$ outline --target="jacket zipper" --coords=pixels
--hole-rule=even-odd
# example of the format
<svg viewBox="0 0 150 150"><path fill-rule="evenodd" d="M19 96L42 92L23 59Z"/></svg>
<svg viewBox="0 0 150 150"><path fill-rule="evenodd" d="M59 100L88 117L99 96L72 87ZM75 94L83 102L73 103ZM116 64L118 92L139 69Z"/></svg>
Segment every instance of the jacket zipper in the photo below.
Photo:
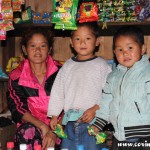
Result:
<svg viewBox="0 0 150 150"><path fill-rule="evenodd" d="M137 102L135 102L136 107L140 115L140 110L138 106Z"/></svg>
<svg viewBox="0 0 150 150"><path fill-rule="evenodd" d="M120 86L120 93L119 91L120 94L120 98L121 96L121 89L124 78L129 69L127 69L127 70L124 74L122 78L122 80ZM119 127L118 122L119 115L118 113L117 120L117 128L119 128L118 125ZM120 107L120 103L119 101L119 105Z"/></svg>

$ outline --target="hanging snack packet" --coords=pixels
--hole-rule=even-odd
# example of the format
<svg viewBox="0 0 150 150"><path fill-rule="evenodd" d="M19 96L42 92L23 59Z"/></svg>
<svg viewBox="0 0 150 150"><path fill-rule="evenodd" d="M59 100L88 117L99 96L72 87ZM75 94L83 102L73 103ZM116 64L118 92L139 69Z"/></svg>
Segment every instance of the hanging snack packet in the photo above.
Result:
<svg viewBox="0 0 150 150"><path fill-rule="evenodd" d="M6 30L4 29L0 29L0 40L6 40Z"/></svg>
<svg viewBox="0 0 150 150"><path fill-rule="evenodd" d="M83 2L80 7L79 17L79 21L80 23L87 22L97 21L99 19L98 14L98 8L96 4L97 3L91 2Z"/></svg>
<svg viewBox="0 0 150 150"><path fill-rule="evenodd" d="M56 23L55 28L56 29L62 29L71 30L75 30L77 29L76 22L76 17L78 2L78 0L53 0L53 10L52 19L52 23Z"/></svg>
<svg viewBox="0 0 150 150"><path fill-rule="evenodd" d="M21 0L12 0L12 6L13 12L15 12L20 11L21 13Z"/></svg>
<svg viewBox="0 0 150 150"><path fill-rule="evenodd" d="M22 21L24 23L32 23L32 11L30 6L29 6L25 9L26 10L21 13Z"/></svg>

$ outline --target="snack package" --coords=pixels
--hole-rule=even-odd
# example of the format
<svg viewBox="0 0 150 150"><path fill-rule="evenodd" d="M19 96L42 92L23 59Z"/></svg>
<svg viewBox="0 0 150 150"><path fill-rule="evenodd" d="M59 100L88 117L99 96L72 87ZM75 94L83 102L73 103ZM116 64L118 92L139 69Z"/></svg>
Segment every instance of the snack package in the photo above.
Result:
<svg viewBox="0 0 150 150"><path fill-rule="evenodd" d="M12 21L13 19L13 13L12 8L3 8L2 11L3 15L3 19L6 20Z"/></svg>
<svg viewBox="0 0 150 150"><path fill-rule="evenodd" d="M8 76L2 71L2 67L0 65L0 78L8 78Z"/></svg>
<svg viewBox="0 0 150 150"><path fill-rule="evenodd" d="M13 12L15 12L20 11L21 13L21 7L22 1L20 0L12 0L12 6Z"/></svg>
<svg viewBox="0 0 150 150"><path fill-rule="evenodd" d="M53 10L52 19L52 23L53 23L57 24L55 25L55 29L71 30L75 30L77 29L76 22L76 17L78 2L78 0L53 0Z"/></svg>
<svg viewBox="0 0 150 150"><path fill-rule="evenodd" d="M39 13L41 12L33 12L32 15L32 19L34 24L50 24L51 22L51 13L47 12Z"/></svg>
<svg viewBox="0 0 150 150"><path fill-rule="evenodd" d="M67 138L67 135L64 133L63 128L60 124L57 124L56 130L53 132L57 134L56 135L60 138Z"/></svg>
<svg viewBox="0 0 150 150"><path fill-rule="evenodd" d="M4 29L0 29L0 40L6 40L6 30Z"/></svg>
<svg viewBox="0 0 150 150"><path fill-rule="evenodd" d="M23 11L21 15L22 19L22 22L25 23L32 23L32 11L30 6L28 6L25 11Z"/></svg>
<svg viewBox="0 0 150 150"><path fill-rule="evenodd" d="M2 8L11 8L11 0L2 0Z"/></svg>
<svg viewBox="0 0 150 150"><path fill-rule="evenodd" d="M147 5L143 7L139 15L139 19L142 21L150 21L150 4L147 4Z"/></svg>
<svg viewBox="0 0 150 150"><path fill-rule="evenodd" d="M21 55L17 57L12 57L10 58L6 67L6 72L8 73L15 69L17 66L18 68L18 66L23 59L24 59L22 55Z"/></svg>
<svg viewBox="0 0 150 150"><path fill-rule="evenodd" d="M88 22L97 21L99 19L98 14L98 5L97 7L96 3L92 2L83 2L80 7L79 16L79 21L80 23L84 22Z"/></svg>
<svg viewBox="0 0 150 150"><path fill-rule="evenodd" d="M99 132L101 133L96 134L93 129L89 126L87 127L88 129L88 133L91 135L95 136L96 140L96 144L100 144L105 142L107 135L103 132Z"/></svg>

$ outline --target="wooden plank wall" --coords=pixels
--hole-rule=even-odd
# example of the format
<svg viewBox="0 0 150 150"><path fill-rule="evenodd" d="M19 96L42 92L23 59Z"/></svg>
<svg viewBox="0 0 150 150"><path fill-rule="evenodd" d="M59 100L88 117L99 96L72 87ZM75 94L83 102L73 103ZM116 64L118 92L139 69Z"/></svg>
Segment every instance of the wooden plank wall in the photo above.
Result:
<svg viewBox="0 0 150 150"><path fill-rule="evenodd" d="M5 71L5 69L8 61L10 57L15 56L15 51L14 53L15 45L15 38L11 37L12 38L9 38L5 41L1 41L0 46L0 60L1 58L0 62L0 66L2 66L4 73Z"/></svg>
<svg viewBox="0 0 150 150"><path fill-rule="evenodd" d="M45 11L52 12L52 1L54 0L26 0L26 6L31 6L32 10L36 11L37 12L44 12Z"/></svg>
<svg viewBox="0 0 150 150"><path fill-rule="evenodd" d="M145 36L145 43L147 47L147 53L150 57L150 36Z"/></svg>
<svg viewBox="0 0 150 150"><path fill-rule="evenodd" d="M54 53L53 58L60 61L65 61L71 57L73 56L73 55L70 48L69 37L55 37L54 46L53 51L54 49ZM104 37L100 37L100 42L101 44L99 50L96 54L98 56L100 56L108 60L113 59L112 42L112 36L106 36ZM150 57L150 36L145 36L145 42L147 46L147 52ZM16 38L16 50L15 54L17 57L20 53L20 48L19 46L20 38Z"/></svg>

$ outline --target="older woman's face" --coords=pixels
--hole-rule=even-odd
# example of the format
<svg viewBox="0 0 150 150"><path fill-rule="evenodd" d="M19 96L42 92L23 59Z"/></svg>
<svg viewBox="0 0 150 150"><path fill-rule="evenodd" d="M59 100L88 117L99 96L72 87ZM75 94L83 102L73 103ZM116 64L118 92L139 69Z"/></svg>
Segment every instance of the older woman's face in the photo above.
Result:
<svg viewBox="0 0 150 150"><path fill-rule="evenodd" d="M47 39L41 34L34 34L30 40L28 41L27 46L24 51L27 53L28 58L31 63L38 64L44 63L48 55L50 49L49 48Z"/></svg>

